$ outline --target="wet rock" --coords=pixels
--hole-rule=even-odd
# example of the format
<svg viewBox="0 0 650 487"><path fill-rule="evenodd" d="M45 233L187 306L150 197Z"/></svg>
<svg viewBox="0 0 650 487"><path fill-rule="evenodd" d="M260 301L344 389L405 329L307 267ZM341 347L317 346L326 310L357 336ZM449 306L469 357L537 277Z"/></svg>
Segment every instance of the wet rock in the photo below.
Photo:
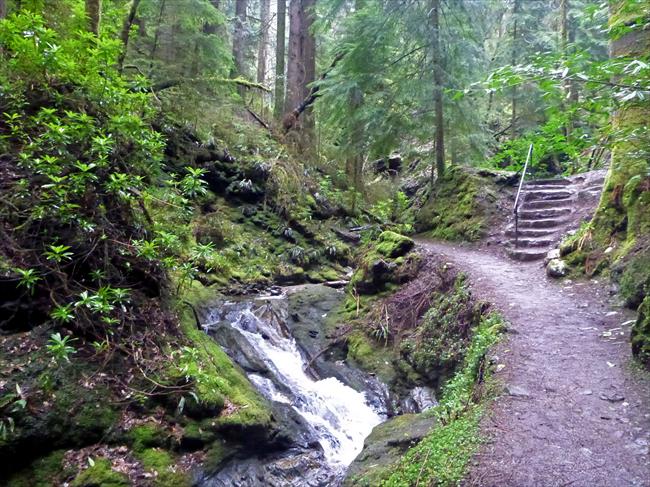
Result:
<svg viewBox="0 0 650 487"><path fill-rule="evenodd" d="M322 451L296 451L268 456L261 455L251 458L240 459L236 458L213 476L196 479L195 484L201 487L257 487L261 486L276 487L322 487L336 484L337 472L322 468L326 462Z"/></svg>
<svg viewBox="0 0 650 487"><path fill-rule="evenodd" d="M250 373L256 373L262 375L266 375L269 371L267 366L259 356L259 354L239 331L226 324L223 324L215 328L210 329L208 332L222 347L229 356L246 371Z"/></svg>
<svg viewBox="0 0 650 487"><path fill-rule="evenodd" d="M549 277L558 278L566 276L568 270L565 262L558 258L554 258L549 261L546 268L546 272Z"/></svg>
<svg viewBox="0 0 650 487"><path fill-rule="evenodd" d="M275 448L286 449L298 447L304 449L321 449L317 437L316 433L300 414L292 407L288 404L277 402L273 402L273 419L275 426L270 442Z"/></svg>
<svg viewBox="0 0 650 487"><path fill-rule="evenodd" d="M402 410L406 413L419 413L436 406L438 403L435 397L435 393L433 389L428 387L416 387L411 390L407 398L402 401Z"/></svg>
<svg viewBox="0 0 650 487"><path fill-rule="evenodd" d="M350 486L357 485L355 479L362 476L370 485L374 485L372 479L378 479L380 473L384 472L400 459L407 450L421 440L431 429L435 423L435 418L420 414L407 414L397 416L375 427L364 443L364 448L354 461L349 468L343 486Z"/></svg>

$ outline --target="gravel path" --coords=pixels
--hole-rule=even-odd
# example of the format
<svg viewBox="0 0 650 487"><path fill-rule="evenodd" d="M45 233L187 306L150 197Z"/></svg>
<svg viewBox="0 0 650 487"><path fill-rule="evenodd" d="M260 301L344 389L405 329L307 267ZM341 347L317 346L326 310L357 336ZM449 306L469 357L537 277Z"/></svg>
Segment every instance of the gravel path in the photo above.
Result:
<svg viewBox="0 0 650 487"><path fill-rule="evenodd" d="M492 413L483 420L483 429L489 440L474 460L467 484L485 487L582 486L650 486L650 376L632 365L628 337L633 313L613 306L608 293L596 282L558 282L547 279L540 263L519 263L489 251L420 240L418 244L439 255L469 274L476 296L496 304L511 324L507 337L497 349L497 377L506 385L504 395L495 401Z"/></svg>

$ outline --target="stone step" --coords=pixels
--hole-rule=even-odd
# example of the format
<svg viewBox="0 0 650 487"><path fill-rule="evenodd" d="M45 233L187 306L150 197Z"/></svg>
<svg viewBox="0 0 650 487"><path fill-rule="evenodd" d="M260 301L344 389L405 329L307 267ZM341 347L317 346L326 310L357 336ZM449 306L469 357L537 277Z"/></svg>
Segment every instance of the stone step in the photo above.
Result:
<svg viewBox="0 0 650 487"><path fill-rule="evenodd" d="M551 200L564 199L568 198L573 194L571 191L564 189L547 189L541 190L526 190L524 201Z"/></svg>
<svg viewBox="0 0 650 487"><path fill-rule="evenodd" d="M525 207L526 210L531 209L551 208L558 207L563 207L570 206L574 203L572 198L566 198L564 199L545 200L529 201L524 201L521 208Z"/></svg>
<svg viewBox="0 0 650 487"><path fill-rule="evenodd" d="M559 178L555 179L536 179L530 180L524 183L524 186L534 185L543 186L555 186L553 187L562 186L567 186L572 184L571 180L564 178Z"/></svg>
<svg viewBox="0 0 650 487"><path fill-rule="evenodd" d="M555 229L549 229L541 228L543 229L535 228L518 228L518 238L536 237L540 237L552 235L555 233ZM506 229L505 234L507 237L514 238L515 236L514 225L511 225Z"/></svg>
<svg viewBox="0 0 650 487"><path fill-rule="evenodd" d="M530 209L524 203L524 207L519 209L519 215L520 219L542 219L568 215L572 212L572 209L567 207L546 208L538 209L539 208Z"/></svg>
<svg viewBox="0 0 650 487"><path fill-rule="evenodd" d="M549 218L545 219L520 219L517 226L521 229L530 228L545 228L549 229L552 228L556 229L562 226L566 221L562 219L558 218Z"/></svg>
<svg viewBox="0 0 650 487"><path fill-rule="evenodd" d="M508 255L512 258L519 261L531 261L540 260L544 258L547 253L547 249L532 249L512 248L508 248L507 251Z"/></svg>
<svg viewBox="0 0 650 487"><path fill-rule="evenodd" d="M536 248L543 247L548 248L555 242L555 238L543 237L524 237L520 235L515 242L514 235L510 242L511 247L515 248Z"/></svg>

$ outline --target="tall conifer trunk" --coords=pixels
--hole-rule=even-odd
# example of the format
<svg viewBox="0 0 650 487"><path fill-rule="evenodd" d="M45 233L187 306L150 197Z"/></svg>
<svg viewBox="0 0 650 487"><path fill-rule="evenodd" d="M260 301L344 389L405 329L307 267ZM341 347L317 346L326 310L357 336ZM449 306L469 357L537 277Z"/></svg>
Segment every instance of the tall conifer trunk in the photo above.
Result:
<svg viewBox="0 0 650 487"><path fill-rule="evenodd" d="M286 33L286 0L277 0L277 23L276 52L275 56L276 66L275 88L274 99L274 115L277 120L281 119L283 114L285 103L284 90L285 92L285 55Z"/></svg>
<svg viewBox="0 0 650 487"><path fill-rule="evenodd" d="M270 0L260 0L260 19L261 23L260 36L258 47L257 72L257 82L263 84L265 80L267 61L267 48L269 40L269 31L270 9Z"/></svg>
<svg viewBox="0 0 650 487"><path fill-rule="evenodd" d="M236 0L235 9L235 19L233 39L233 52L234 68L233 77L241 76L246 78L245 53L245 41L246 33L245 28L247 20L247 0Z"/></svg>
<svg viewBox="0 0 650 487"><path fill-rule="evenodd" d="M434 105L436 125L435 130L435 165L438 179L444 175L445 166L444 129L444 120L442 90L442 54L440 46L440 0L431 0L430 6L431 14L433 66L434 86ZM432 185L434 180L432 168Z"/></svg>

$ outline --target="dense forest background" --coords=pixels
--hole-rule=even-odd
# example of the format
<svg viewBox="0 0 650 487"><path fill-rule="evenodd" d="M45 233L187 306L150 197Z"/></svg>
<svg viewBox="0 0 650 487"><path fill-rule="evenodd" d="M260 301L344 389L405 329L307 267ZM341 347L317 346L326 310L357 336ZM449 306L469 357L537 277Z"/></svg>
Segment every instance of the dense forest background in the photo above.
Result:
<svg viewBox="0 0 650 487"><path fill-rule="evenodd" d="M650 139L648 128L650 2L646 0L267 0L0 0L0 292L0 325L4 350L21 351L22 365L4 367L0 400L0 451L16 461L15 470L56 448L81 447L104 438L125 407L144 414L155 406L165 408L193 439L189 451L210 447L215 466L228 456L212 443L223 436L241 441L241 430L275 449L274 417L238 368L198 328L197 304L211 292L245 293L275 284L338 281L357 266L347 310L359 317L366 296L404 282L403 268L418 265L394 250L414 243L401 235L424 231L449 240L479 240L489 232L491 220L480 215L490 188L485 178L511 178L521 170L532 143L532 175L553 177L606 168L608 175L596 215L563 244L562 253L577 274L612 276L628 306L640 312L632 343L637 358L650 364ZM126 437L143 462L163 468L148 456L156 434L127 428ZM374 243L382 244L390 269L368 278ZM388 345L390 329L365 329L365 341ZM168 471L168 485L182 485L181 473ZM200 422L225 411L217 426Z"/></svg>

